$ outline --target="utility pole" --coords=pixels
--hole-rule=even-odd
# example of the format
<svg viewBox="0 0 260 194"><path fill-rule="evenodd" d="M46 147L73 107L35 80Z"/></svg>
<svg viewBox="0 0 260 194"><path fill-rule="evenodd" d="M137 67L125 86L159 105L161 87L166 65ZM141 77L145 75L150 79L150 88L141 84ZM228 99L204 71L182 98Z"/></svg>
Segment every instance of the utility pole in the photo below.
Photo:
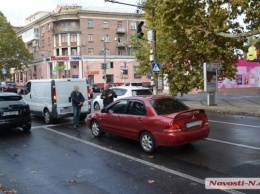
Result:
<svg viewBox="0 0 260 194"><path fill-rule="evenodd" d="M106 68L107 68L106 59L106 42L108 35L106 35L103 37L104 49L104 65L103 69L104 75L103 73L104 77L104 89L105 87L106 82L107 83Z"/></svg>
<svg viewBox="0 0 260 194"><path fill-rule="evenodd" d="M152 52L153 58L152 56L153 62L155 62L157 61L156 50L156 32L154 24L154 23L153 21L152 32ZM153 78L154 76L154 81L153 94L156 95L158 94L158 73L152 73L154 74ZM154 19L155 15L155 11L153 8L152 12L152 16Z"/></svg>

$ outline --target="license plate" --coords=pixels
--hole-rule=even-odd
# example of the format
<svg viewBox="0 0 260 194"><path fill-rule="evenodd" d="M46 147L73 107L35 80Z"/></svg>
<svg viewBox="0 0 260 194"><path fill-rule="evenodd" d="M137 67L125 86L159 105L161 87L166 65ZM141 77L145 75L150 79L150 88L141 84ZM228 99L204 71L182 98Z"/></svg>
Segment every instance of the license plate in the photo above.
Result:
<svg viewBox="0 0 260 194"><path fill-rule="evenodd" d="M199 121L197 121L186 123L186 128L193 128L191 127L201 126L202 122L200 119Z"/></svg>
<svg viewBox="0 0 260 194"><path fill-rule="evenodd" d="M60 109L60 113L71 113L72 111L72 107L67 107Z"/></svg>
<svg viewBox="0 0 260 194"><path fill-rule="evenodd" d="M12 111L8 112L4 112L3 115L4 116L18 115L19 115L19 112L17 111Z"/></svg>

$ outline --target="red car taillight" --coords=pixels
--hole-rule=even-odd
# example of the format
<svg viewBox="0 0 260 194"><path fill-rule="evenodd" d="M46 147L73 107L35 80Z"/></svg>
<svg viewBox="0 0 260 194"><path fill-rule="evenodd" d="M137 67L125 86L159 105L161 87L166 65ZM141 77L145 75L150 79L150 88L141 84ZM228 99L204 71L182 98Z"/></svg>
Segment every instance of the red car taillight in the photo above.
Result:
<svg viewBox="0 0 260 194"><path fill-rule="evenodd" d="M52 102L55 103L56 103L57 98L56 97L56 88L54 86L52 89Z"/></svg>
<svg viewBox="0 0 260 194"><path fill-rule="evenodd" d="M163 132L172 133L176 132L180 132L181 130L179 126L179 125L173 123L172 125L163 130Z"/></svg>
<svg viewBox="0 0 260 194"><path fill-rule="evenodd" d="M208 118L206 116L203 120L204 126L207 126L208 124Z"/></svg>

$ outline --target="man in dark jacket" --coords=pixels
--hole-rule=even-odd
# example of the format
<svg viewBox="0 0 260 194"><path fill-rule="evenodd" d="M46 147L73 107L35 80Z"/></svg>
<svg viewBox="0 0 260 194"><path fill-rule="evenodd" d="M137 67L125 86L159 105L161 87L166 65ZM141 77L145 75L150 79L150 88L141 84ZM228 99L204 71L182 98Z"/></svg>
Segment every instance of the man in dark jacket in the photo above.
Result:
<svg viewBox="0 0 260 194"><path fill-rule="evenodd" d="M110 88L109 84L107 84L106 83L105 88L102 92L101 97L102 100L103 98L103 103L105 109L110 103L111 103L115 100L113 99L118 97L117 96L116 93L112 90Z"/></svg>
<svg viewBox="0 0 260 194"><path fill-rule="evenodd" d="M74 91L72 91L71 96L73 111L73 122L74 128L75 130L78 126L79 128L79 124L81 108L82 107L85 100L84 96L82 94L79 90L79 86L75 85L77 86L74 86Z"/></svg>

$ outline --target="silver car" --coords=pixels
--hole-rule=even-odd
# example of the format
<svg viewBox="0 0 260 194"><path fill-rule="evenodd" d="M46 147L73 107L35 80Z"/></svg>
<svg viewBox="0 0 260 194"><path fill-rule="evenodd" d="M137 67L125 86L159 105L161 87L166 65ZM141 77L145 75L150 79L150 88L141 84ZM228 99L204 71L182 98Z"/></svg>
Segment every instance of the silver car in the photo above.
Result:
<svg viewBox="0 0 260 194"><path fill-rule="evenodd" d="M152 91L148 88L144 87L128 86L120 86L118 87L111 87L110 89L114 91L117 95L117 98L115 100L127 97L135 96L148 95L152 95ZM103 99L101 99L101 95L98 95L93 101L93 107L94 111L95 111L99 110L103 108Z"/></svg>

